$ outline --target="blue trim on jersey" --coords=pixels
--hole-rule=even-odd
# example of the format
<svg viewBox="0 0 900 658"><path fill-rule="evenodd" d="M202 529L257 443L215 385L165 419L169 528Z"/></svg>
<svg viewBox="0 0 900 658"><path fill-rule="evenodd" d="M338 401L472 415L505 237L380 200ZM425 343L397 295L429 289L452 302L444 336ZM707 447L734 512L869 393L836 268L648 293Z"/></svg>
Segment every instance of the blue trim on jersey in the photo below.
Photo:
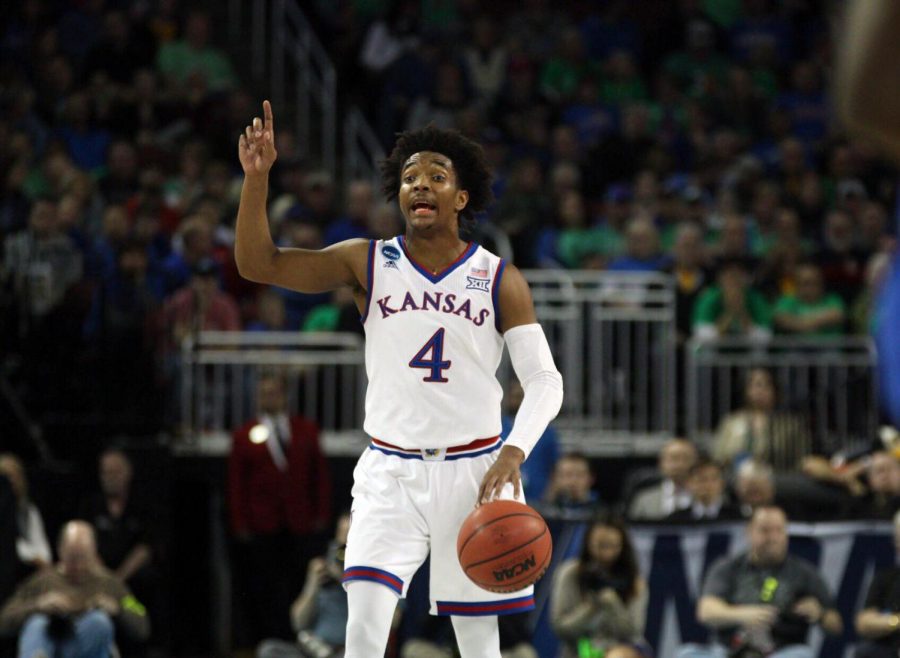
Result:
<svg viewBox="0 0 900 658"><path fill-rule="evenodd" d="M495 317L495 327L498 333L502 334L501 325L501 317L499 303L499 295L501 279L505 270L506 263L505 259L500 259L492 284L492 289L491 294Z"/></svg>
<svg viewBox="0 0 900 658"><path fill-rule="evenodd" d="M499 449L503 444L502 440L497 442L497 443L484 449L483 450L471 453L454 454L450 454L445 457L444 461L456 460L457 459L475 457L490 453Z"/></svg>
<svg viewBox="0 0 900 658"><path fill-rule="evenodd" d="M446 454L442 461L449 461L480 456L486 454L496 451L503 446L504 440L500 439L494 444L476 452ZM386 455L400 457L405 459L424 460L420 452L403 452L395 451L370 443L367 448L381 452Z"/></svg>
<svg viewBox="0 0 900 658"><path fill-rule="evenodd" d="M397 594L402 596L403 584L403 580L388 571L368 566L353 566L345 569L341 581L345 583L359 580L373 582L386 586Z"/></svg>
<svg viewBox="0 0 900 658"><path fill-rule="evenodd" d="M419 273L433 283L439 282L458 268L470 258L478 248L478 244L474 242L469 242L467 248L457 259L438 274L433 274L428 270L417 263L409 253L406 246L404 236L398 236L398 241L404 253L409 261Z"/></svg>
<svg viewBox="0 0 900 658"><path fill-rule="evenodd" d="M406 459L416 459L421 460L423 459L420 454L416 454L404 453L390 450L370 443L368 447L370 449L378 451L390 456L397 456Z"/></svg>
<svg viewBox="0 0 900 658"><path fill-rule="evenodd" d="M361 323L364 324L368 315L373 291L375 250L376 240L372 239L369 243L367 266L366 285L367 289L366 294L365 312L360 316Z"/></svg>
<svg viewBox="0 0 900 658"><path fill-rule="evenodd" d="M535 602L533 594L523 597L493 601L481 602L459 602L435 601L438 616L489 616L511 614L527 611L535 608Z"/></svg>

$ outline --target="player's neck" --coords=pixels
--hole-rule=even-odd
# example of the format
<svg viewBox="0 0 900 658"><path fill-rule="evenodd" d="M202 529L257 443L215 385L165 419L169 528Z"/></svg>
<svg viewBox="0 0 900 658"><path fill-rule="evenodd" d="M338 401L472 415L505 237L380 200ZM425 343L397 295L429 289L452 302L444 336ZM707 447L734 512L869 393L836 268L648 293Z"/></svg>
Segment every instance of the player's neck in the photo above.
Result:
<svg viewBox="0 0 900 658"><path fill-rule="evenodd" d="M404 237L406 247L411 256L419 263L435 273L439 272L455 261L466 248L468 243L452 233L429 236L425 236L407 231Z"/></svg>

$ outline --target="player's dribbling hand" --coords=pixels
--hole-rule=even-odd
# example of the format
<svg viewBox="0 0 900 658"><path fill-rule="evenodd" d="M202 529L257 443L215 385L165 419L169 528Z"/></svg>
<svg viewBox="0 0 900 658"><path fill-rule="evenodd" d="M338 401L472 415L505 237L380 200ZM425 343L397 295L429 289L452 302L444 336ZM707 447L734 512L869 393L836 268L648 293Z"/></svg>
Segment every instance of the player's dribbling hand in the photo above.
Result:
<svg viewBox="0 0 900 658"><path fill-rule="evenodd" d="M277 157L274 134L274 120L270 101L263 101L264 121L257 117L253 118L252 125L246 127L245 132L239 139L239 157L245 176L256 176L267 175Z"/></svg>
<svg viewBox="0 0 900 658"><path fill-rule="evenodd" d="M519 499L521 490L521 481L520 466L524 459L524 454L521 449L511 446L503 446L497 459L485 475L480 486L476 506L489 502L499 496L504 486L509 483L513 484L515 498Z"/></svg>

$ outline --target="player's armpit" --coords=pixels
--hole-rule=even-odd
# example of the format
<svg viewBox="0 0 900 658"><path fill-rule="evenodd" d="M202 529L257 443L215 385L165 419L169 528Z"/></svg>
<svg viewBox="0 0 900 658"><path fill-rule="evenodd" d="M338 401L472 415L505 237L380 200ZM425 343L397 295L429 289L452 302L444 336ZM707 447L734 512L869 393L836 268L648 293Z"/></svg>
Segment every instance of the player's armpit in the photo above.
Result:
<svg viewBox="0 0 900 658"><path fill-rule="evenodd" d="M537 322L530 289L526 280L519 269L508 263L504 270L500 283L499 299L501 331L504 333L514 327L527 324L532 324Z"/></svg>
<svg viewBox="0 0 900 658"><path fill-rule="evenodd" d="M304 293L321 293L345 286L365 288L369 240L353 239L333 245L321 250L313 250L294 248L281 248L276 251L267 267L258 272L253 279L259 282L278 286Z"/></svg>

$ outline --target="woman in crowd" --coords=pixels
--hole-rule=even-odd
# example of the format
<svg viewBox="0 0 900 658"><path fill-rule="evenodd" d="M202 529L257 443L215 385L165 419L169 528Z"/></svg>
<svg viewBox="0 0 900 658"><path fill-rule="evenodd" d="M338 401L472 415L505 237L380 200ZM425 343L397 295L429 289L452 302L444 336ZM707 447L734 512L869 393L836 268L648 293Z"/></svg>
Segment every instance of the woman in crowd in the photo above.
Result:
<svg viewBox="0 0 900 658"><path fill-rule="evenodd" d="M736 470L745 459L752 458L771 467L775 473L776 497L778 502L793 512L804 509L808 518L810 510L817 510L818 516L831 517L847 504L848 494L857 496L864 492L856 469L840 469L833 467L827 458L819 454L805 418L801 415L783 409L778 398L778 389L772 372L764 368L751 368L747 375L744 406L724 418L720 424L713 450L714 458L725 466Z"/></svg>
<svg viewBox="0 0 900 658"><path fill-rule="evenodd" d="M771 372L763 368L751 368L747 375L743 407L726 416L720 424L713 450L714 458L729 467L737 467L741 461L751 457L772 466L776 473L793 471L800 468L805 457L813 452L812 439L804 420L798 415L779 410L776 383Z"/></svg>
<svg viewBox="0 0 900 658"><path fill-rule="evenodd" d="M647 602L647 583L640 575L635 554L624 523L618 518L603 513L594 521L585 536L585 542L580 556L562 563L554 575L551 608L551 620L554 630L563 644L561 658L572 658L601 651L607 652L616 645L644 646L643 633Z"/></svg>

